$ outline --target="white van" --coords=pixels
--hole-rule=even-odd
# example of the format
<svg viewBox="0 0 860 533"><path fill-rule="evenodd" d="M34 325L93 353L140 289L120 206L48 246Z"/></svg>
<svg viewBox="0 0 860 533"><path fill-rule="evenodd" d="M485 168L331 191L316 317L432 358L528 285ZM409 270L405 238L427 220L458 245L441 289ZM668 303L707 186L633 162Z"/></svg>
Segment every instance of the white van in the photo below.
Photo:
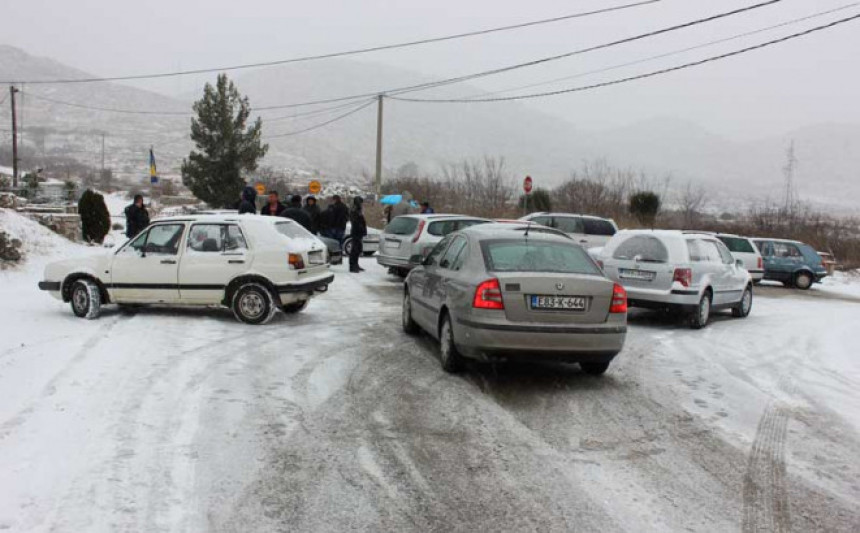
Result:
<svg viewBox="0 0 860 533"><path fill-rule="evenodd" d="M525 221L529 221L561 230L567 234L585 249L604 246L619 229L613 220L594 216L563 213L533 213L519 219Z"/></svg>

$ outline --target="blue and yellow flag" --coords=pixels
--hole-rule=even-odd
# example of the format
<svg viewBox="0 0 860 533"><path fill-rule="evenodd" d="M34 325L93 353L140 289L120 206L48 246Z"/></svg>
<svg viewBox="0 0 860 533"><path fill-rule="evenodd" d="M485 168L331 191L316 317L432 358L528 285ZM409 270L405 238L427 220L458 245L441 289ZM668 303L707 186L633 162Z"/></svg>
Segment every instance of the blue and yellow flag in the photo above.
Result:
<svg viewBox="0 0 860 533"><path fill-rule="evenodd" d="M151 184L157 184L158 182L156 163L153 150L151 147L150 152L150 161L149 165L150 169L150 178Z"/></svg>

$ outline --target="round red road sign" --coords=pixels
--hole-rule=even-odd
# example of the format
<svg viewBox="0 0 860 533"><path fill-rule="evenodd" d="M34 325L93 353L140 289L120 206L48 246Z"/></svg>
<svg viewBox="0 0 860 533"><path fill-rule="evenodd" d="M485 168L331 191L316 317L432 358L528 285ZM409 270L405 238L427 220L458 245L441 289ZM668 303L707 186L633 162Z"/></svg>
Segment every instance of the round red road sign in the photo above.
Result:
<svg viewBox="0 0 860 533"><path fill-rule="evenodd" d="M527 176L524 180L523 185L523 189L525 193L529 194L532 190L533 185L533 181L531 177Z"/></svg>

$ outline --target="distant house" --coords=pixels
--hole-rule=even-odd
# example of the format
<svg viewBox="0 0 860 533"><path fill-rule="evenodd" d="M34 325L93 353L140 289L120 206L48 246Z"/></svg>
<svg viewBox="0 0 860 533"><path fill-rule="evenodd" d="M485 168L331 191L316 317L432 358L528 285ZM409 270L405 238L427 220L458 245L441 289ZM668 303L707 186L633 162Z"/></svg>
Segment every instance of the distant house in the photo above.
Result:
<svg viewBox="0 0 860 533"><path fill-rule="evenodd" d="M50 201L52 203L63 203L68 201L68 191L66 182L54 179L49 179L39 183L38 197L42 199Z"/></svg>

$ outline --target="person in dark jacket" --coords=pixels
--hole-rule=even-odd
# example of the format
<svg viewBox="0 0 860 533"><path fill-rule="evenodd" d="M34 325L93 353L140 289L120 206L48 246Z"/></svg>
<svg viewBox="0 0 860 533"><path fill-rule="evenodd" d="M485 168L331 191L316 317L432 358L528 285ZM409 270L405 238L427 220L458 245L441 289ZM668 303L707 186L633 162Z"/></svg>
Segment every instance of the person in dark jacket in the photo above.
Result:
<svg viewBox="0 0 860 533"><path fill-rule="evenodd" d="M349 219L349 210L345 204L342 201L340 195L334 195L333 200L334 202L332 206L333 210L332 217L332 225L333 237L342 243L345 235L346 226Z"/></svg>
<svg viewBox="0 0 860 533"><path fill-rule="evenodd" d="M363 251L363 239L367 234L367 227L365 218L363 212L363 198L358 196L353 199L353 208L350 213L350 225L351 223L350 235L352 243L349 261L350 273L358 273L365 270L359 266L359 258Z"/></svg>
<svg viewBox="0 0 860 533"><path fill-rule="evenodd" d="M289 205L283 212L283 216L291 219L297 222L309 231L312 231L311 226L311 220L307 213L302 208L302 201L301 196L295 195L291 197Z"/></svg>
<svg viewBox="0 0 860 533"><path fill-rule="evenodd" d="M243 214L248 213L253 214L257 214L256 207L256 198L257 194L255 189L251 186L247 186L242 190L241 201L238 208L238 213Z"/></svg>
<svg viewBox="0 0 860 533"><path fill-rule="evenodd" d="M283 217L286 206L279 201L279 195L277 191L270 191L268 195L268 203L261 208L260 214L266 216L276 216Z"/></svg>
<svg viewBox="0 0 860 533"><path fill-rule="evenodd" d="M324 237L335 239L332 228L333 212L333 205L329 205L325 210L321 211L318 223L320 234Z"/></svg>
<svg viewBox="0 0 860 533"><path fill-rule="evenodd" d="M142 195L138 194L134 196L133 203L125 208L124 212L126 217L126 236L130 239L137 235L150 224L150 218L147 209L145 208Z"/></svg>
<svg viewBox="0 0 860 533"><path fill-rule="evenodd" d="M425 201L420 204L421 205L421 209L420 213L423 214L435 214L435 210L430 206L429 202Z"/></svg>
<svg viewBox="0 0 860 533"><path fill-rule="evenodd" d="M304 210L307 213L311 220L311 230L313 234L318 234L320 230L320 221L321 211L316 199L314 196L310 195L306 198Z"/></svg>

